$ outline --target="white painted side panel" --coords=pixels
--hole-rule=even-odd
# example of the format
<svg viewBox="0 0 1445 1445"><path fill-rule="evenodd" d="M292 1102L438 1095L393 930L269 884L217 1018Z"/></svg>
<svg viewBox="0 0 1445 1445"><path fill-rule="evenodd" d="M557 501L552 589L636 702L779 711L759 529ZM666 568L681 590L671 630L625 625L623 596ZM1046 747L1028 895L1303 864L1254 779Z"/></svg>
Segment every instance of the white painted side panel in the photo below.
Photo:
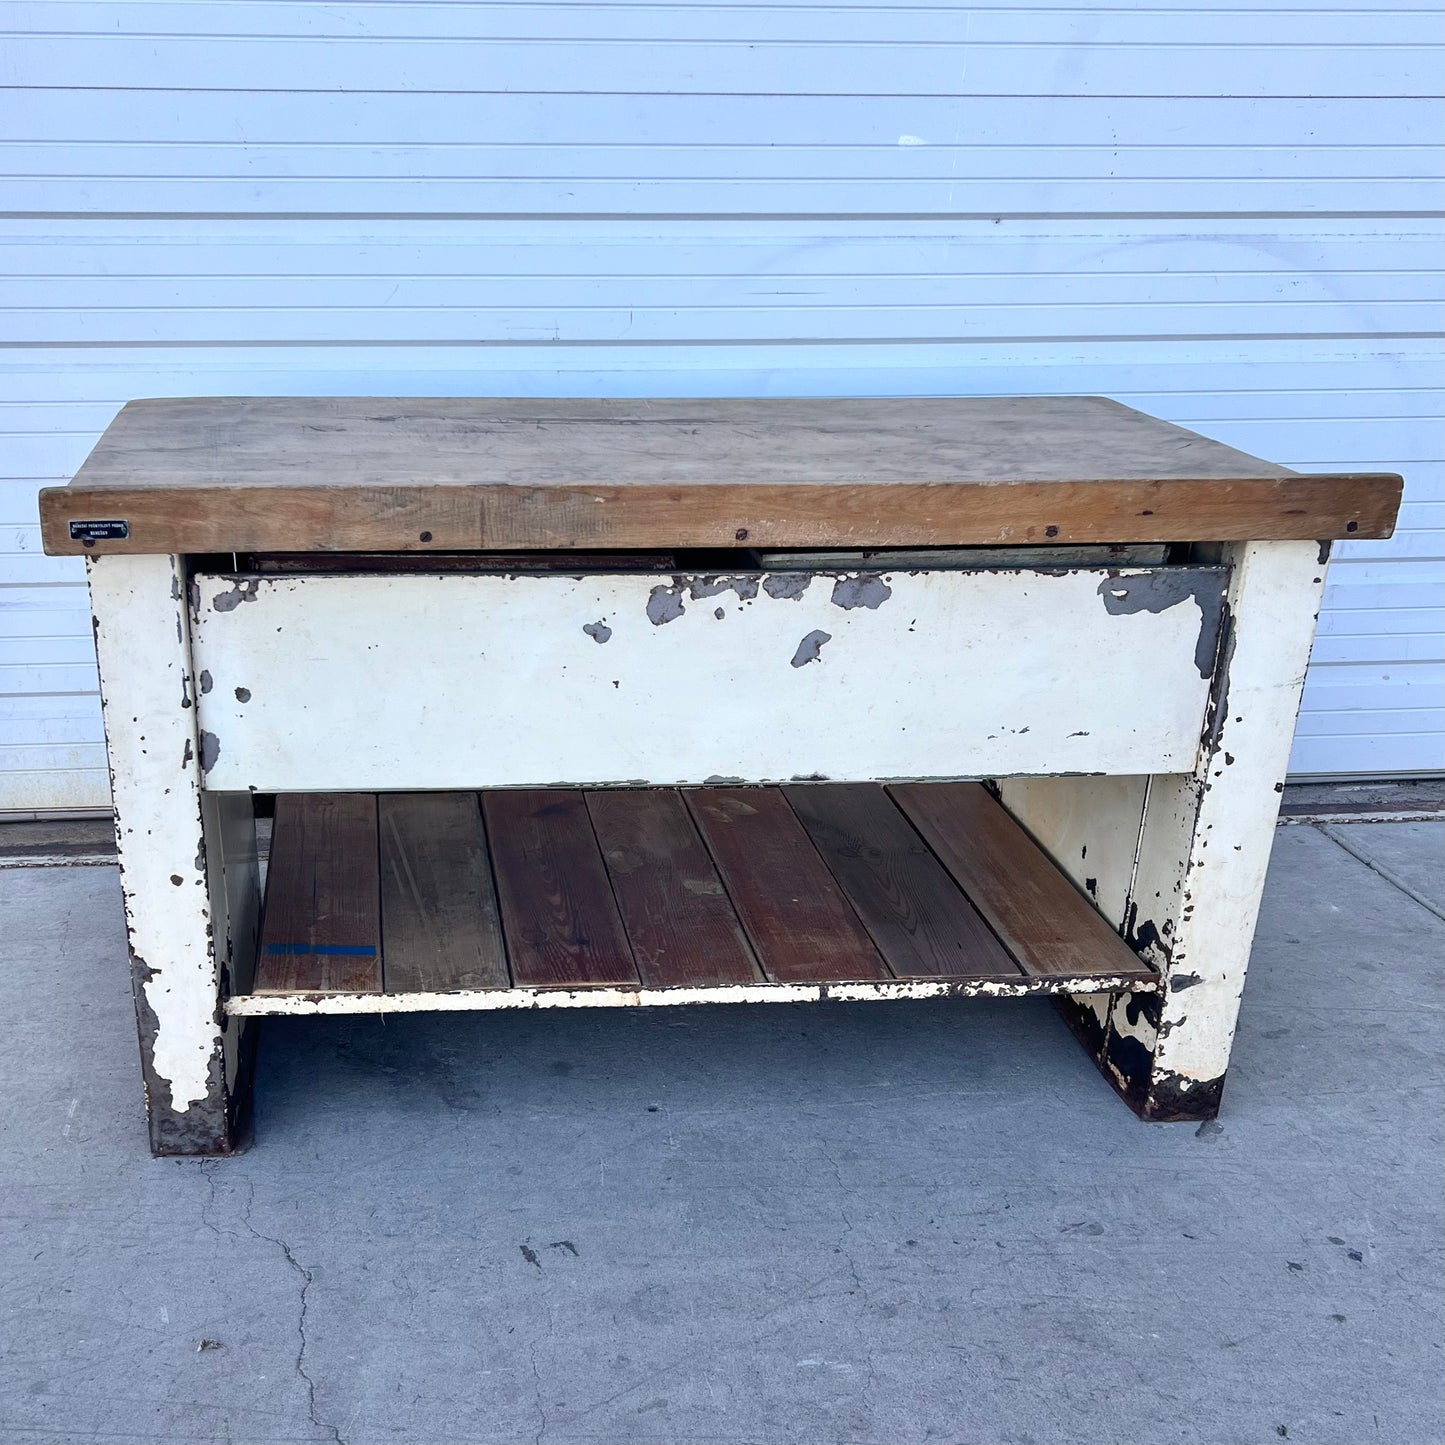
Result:
<svg viewBox="0 0 1445 1445"><path fill-rule="evenodd" d="M1138 920L1151 919L1168 944L1164 1006L1156 1040L1147 1021L1133 1021L1125 996L1115 1006L1114 1027L1121 1035L1136 1034L1154 1053L1156 1074L1170 1075L1184 1088L1222 1077L1228 1062L1269 859L1294 720L1308 660L1315 608L1324 576L1308 543L1239 544L1227 549L1234 562L1229 601L1236 617L1225 701L1219 712L1217 746L1206 754L1198 777L1153 779L1133 892ZM1158 950L1145 947L1142 954L1158 962Z"/></svg>
<svg viewBox="0 0 1445 1445"><path fill-rule="evenodd" d="M162 1097L149 1097L150 1110L182 1113L208 1096L213 1063L222 1039L214 1016L227 933L224 887L210 891L196 753L194 690L184 629L183 585L174 557L103 557L92 563L90 579L110 727L109 744L117 813L117 845L139 1003L155 1020L150 1060Z"/></svg>
<svg viewBox="0 0 1445 1445"><path fill-rule="evenodd" d="M1401 469L1409 502L1395 541L1340 548L1292 767L1301 774L1441 769L1442 468L1438 341L1440 172L1436 6L1413 0L1383 8L1300 0L1100 6L1087 3L710 5L279 3L274 0L13 0L0 11L0 777L0 809L107 805L80 563L40 556L34 491L69 476L123 402L138 396L217 394L790 394L1105 393L1290 465Z"/></svg>
<svg viewBox="0 0 1445 1445"><path fill-rule="evenodd" d="M1192 769L1198 749L1216 629L1226 573L1214 569L1088 570L1056 575L1022 572L777 575L673 582L656 576L532 577L202 577L193 635L205 786L221 790L437 789L507 785L975 776L1046 771L1145 773Z"/></svg>

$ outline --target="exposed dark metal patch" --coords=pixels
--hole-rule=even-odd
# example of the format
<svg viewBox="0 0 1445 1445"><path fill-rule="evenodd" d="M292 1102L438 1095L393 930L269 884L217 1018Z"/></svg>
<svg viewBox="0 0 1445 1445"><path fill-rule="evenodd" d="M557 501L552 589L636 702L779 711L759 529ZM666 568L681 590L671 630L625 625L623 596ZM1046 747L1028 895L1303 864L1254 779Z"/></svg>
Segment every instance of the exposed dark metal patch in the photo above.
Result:
<svg viewBox="0 0 1445 1445"><path fill-rule="evenodd" d="M824 631L815 629L806 635L799 643L791 662L792 668L799 668L819 659L822 646L831 640L831 635Z"/></svg>
<svg viewBox="0 0 1445 1445"><path fill-rule="evenodd" d="M1223 1075L1207 1081L1195 1082L1171 1071L1163 1070L1157 1072L1151 1084L1141 1117L1154 1122L1200 1122L1214 1118L1219 1112L1225 1080Z"/></svg>
<svg viewBox="0 0 1445 1445"><path fill-rule="evenodd" d="M1208 678L1212 673L1219 640L1226 575L1222 568L1166 567L1129 576L1111 575L1100 582L1097 590L1110 616L1163 612L1183 602L1193 600L1200 610L1200 631L1196 641L1194 661L1201 677Z"/></svg>
<svg viewBox="0 0 1445 1445"><path fill-rule="evenodd" d="M875 610L891 597L892 590L877 573L860 573L855 576L838 578L834 585L831 598L833 604L845 610L852 610L859 607Z"/></svg>
<svg viewBox="0 0 1445 1445"><path fill-rule="evenodd" d="M235 610L242 603L256 600L259 584L257 579L239 581L228 591L216 594L212 600L211 606L214 611L224 613Z"/></svg>
<svg viewBox="0 0 1445 1445"><path fill-rule="evenodd" d="M776 600L798 600L805 594L813 579L813 574L805 572L770 573L763 581L762 587L767 596Z"/></svg>
<svg viewBox="0 0 1445 1445"><path fill-rule="evenodd" d="M671 586L657 585L651 589L646 606L646 613L650 622L656 626L664 625L684 615L685 610L682 598L683 586L679 581Z"/></svg>

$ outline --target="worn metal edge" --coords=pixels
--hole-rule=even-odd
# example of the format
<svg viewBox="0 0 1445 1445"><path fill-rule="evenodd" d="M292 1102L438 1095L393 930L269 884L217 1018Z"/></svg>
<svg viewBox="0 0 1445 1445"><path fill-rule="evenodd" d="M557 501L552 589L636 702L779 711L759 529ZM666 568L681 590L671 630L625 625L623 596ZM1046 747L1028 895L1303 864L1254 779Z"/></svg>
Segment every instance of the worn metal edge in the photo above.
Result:
<svg viewBox="0 0 1445 1445"><path fill-rule="evenodd" d="M1110 975L891 981L846 983L734 985L707 987L640 988L601 986L582 988L520 988L389 994L346 994L238 995L224 1001L224 1013L235 1017L294 1016L329 1014L385 1014L405 1012L684 1005L688 1004L837 1002L932 999L946 997L1017 997L1116 991L1157 992L1162 985L1157 975L1123 973Z"/></svg>

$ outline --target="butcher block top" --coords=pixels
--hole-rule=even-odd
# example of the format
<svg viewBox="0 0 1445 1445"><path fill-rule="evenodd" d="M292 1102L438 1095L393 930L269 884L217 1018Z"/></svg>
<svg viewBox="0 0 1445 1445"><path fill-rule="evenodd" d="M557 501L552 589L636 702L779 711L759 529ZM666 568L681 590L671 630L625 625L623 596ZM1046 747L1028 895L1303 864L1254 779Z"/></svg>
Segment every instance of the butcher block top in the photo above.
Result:
<svg viewBox="0 0 1445 1445"><path fill-rule="evenodd" d="M1391 535L1402 481L1390 474L1301 475L1100 397L629 400L304 398L149 399L125 405L70 484L40 493L44 548L53 554L751 547L801 548L1375 538Z"/></svg>

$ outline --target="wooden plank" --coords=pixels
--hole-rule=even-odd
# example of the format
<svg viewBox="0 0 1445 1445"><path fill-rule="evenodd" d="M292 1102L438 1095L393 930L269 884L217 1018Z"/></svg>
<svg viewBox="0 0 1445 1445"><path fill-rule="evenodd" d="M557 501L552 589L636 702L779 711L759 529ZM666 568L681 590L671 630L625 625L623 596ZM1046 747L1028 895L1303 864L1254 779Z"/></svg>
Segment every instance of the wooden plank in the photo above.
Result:
<svg viewBox="0 0 1445 1445"><path fill-rule="evenodd" d="M243 564L246 571L262 575L288 575L316 573L382 575L426 573L501 574L554 574L569 575L623 572L670 572L676 569L676 558L669 552L624 553L574 550L561 552L373 553L264 553L249 557Z"/></svg>
<svg viewBox="0 0 1445 1445"><path fill-rule="evenodd" d="M278 795L268 865L262 936L255 991L261 993L378 992L382 989L377 803L374 793Z"/></svg>
<svg viewBox="0 0 1445 1445"><path fill-rule="evenodd" d="M582 548L955 546L1388 537L1403 485L1397 475L1300 475L1100 397L629 400L292 398L181 398L132 402L111 424L69 487L41 491L42 540L51 553L279 551L433 551Z"/></svg>
<svg viewBox="0 0 1445 1445"><path fill-rule="evenodd" d="M499 914L478 798L475 792L384 794L378 798L384 986L387 993L507 987L509 980Z"/></svg>
<svg viewBox="0 0 1445 1445"><path fill-rule="evenodd" d="M955 570L1008 568L1129 567L1162 565L1167 560L1168 544L1103 543L1092 545L935 548L916 549L890 548L841 551L761 552L758 556L759 565L767 571L884 570Z"/></svg>
<svg viewBox="0 0 1445 1445"><path fill-rule="evenodd" d="M822 982L889 978L889 972L854 911L780 790L761 788L703 788L683 793L769 980L777 982Z"/></svg>
<svg viewBox="0 0 1445 1445"><path fill-rule="evenodd" d="M581 791L556 789L486 792L482 801L512 975L518 986L577 986L639 982L638 975Z"/></svg>
<svg viewBox="0 0 1445 1445"><path fill-rule="evenodd" d="M680 794L674 789L655 790L603 790L587 792L586 801L644 986L654 987L756 984L763 978L723 884Z"/></svg>
<svg viewBox="0 0 1445 1445"><path fill-rule="evenodd" d="M787 787L783 791L831 871L844 890L894 975L900 978L947 977L1017 977L1021 970L881 786L868 784Z"/></svg>
<svg viewBox="0 0 1445 1445"><path fill-rule="evenodd" d="M1149 971L1086 899L981 784L974 783L894 784L891 794L1028 975L1114 975Z"/></svg>

